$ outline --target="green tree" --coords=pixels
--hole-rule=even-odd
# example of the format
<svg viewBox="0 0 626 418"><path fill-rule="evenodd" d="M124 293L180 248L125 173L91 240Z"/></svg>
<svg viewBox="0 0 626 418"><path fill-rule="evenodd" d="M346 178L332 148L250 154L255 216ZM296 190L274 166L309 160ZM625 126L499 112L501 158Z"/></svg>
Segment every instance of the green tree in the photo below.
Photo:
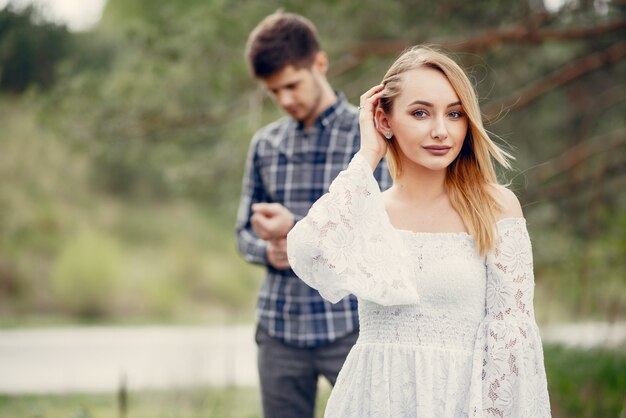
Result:
<svg viewBox="0 0 626 418"><path fill-rule="evenodd" d="M0 90L15 92L22 92L30 86L35 85L44 88L50 87L55 79L57 63L68 53L70 40L70 36L66 27L42 21L35 8L30 6L18 11L8 5L0 11Z"/></svg>
<svg viewBox="0 0 626 418"><path fill-rule="evenodd" d="M407 46L420 43L438 44L450 52L469 71L478 91L488 129L516 155L515 172L503 174L522 201L535 247L538 304L547 310L560 305L564 316L614 318L626 314L626 288L623 273L626 269L626 197L623 192L626 178L626 89L622 80L626 79L626 9L621 1L564 1L558 10L547 10L541 0L462 0L320 1L197 0L181 2L135 0L108 0L101 25L91 33L72 36L71 48L58 68L58 82L40 98L46 105L40 115L66 149L84 158L80 188L93 202L90 208L113 201L128 220L140 208L146 219L156 219L163 205L185 203L206 216L214 230L197 232L219 241L212 249L222 254L233 247L232 230L246 151L255 129L281 115L247 73L243 55L247 34L264 16L280 8L306 15L318 26L324 49L330 54L330 82L353 102L370 86L377 84L394 58ZM201 278L206 267L194 257L189 263ZM183 240L196 235L177 230L167 237ZM165 241L158 224L146 235ZM0 230L11 230L4 219L0 217ZM122 247L131 240L119 239ZM5 213L17 213L6 206Z"/></svg>

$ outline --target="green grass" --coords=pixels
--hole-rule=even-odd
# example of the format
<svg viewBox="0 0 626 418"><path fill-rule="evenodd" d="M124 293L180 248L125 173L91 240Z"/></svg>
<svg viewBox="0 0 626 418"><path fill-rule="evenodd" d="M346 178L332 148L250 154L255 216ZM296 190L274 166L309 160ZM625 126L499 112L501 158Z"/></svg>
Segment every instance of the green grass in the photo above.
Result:
<svg viewBox="0 0 626 418"><path fill-rule="evenodd" d="M117 394L96 394L17 396L0 396L0 418L232 418L261 418L260 396L257 388L246 387L240 388L231 387L227 388L192 388L163 391L152 391L130 392L126 399L126 415L120 413ZM544 351L553 418L620 418L626 415L626 351L564 349L559 346L545 346ZM321 383L316 416L321 418L329 393L329 386Z"/></svg>
<svg viewBox="0 0 626 418"><path fill-rule="evenodd" d="M61 396L25 396L0 398L0 417L5 418L13 417L36 418L103 418L114 417L139 418L155 418L236 417L259 417L259 397L255 388L201 389L171 390L166 392L154 391L131 393L127 401L127 411L125 415L120 412L116 394L92 394Z"/></svg>
<svg viewBox="0 0 626 418"><path fill-rule="evenodd" d="M592 350L566 349L560 346L545 346L544 351L546 369L553 413L553 417L593 417L622 418L626 416L626 350L613 351L596 349Z"/></svg>
<svg viewBox="0 0 626 418"><path fill-rule="evenodd" d="M117 394L48 395L44 396L0 396L0 418L201 418L261 418L261 401L257 388L208 388L181 389L165 391L146 391L130 394L127 399L126 415L120 411ZM316 416L321 418L329 392L328 385L321 385Z"/></svg>

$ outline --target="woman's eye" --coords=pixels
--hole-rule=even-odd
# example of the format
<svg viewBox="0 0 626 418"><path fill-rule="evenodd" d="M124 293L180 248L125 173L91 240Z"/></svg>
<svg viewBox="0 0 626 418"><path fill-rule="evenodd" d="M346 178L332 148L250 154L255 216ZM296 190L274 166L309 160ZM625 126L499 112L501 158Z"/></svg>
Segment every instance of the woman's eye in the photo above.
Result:
<svg viewBox="0 0 626 418"><path fill-rule="evenodd" d="M449 116L452 118L457 119L462 117L462 113L459 111L453 111L449 113Z"/></svg>
<svg viewBox="0 0 626 418"><path fill-rule="evenodd" d="M424 117L428 114L423 110L418 110L413 112L413 115L417 117Z"/></svg>

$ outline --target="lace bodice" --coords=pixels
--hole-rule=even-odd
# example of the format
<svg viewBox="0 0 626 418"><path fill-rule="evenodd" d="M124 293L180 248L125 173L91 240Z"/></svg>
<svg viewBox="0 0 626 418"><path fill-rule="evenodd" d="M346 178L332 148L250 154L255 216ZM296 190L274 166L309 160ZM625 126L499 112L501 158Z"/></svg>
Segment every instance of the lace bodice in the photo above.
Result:
<svg viewBox="0 0 626 418"><path fill-rule="evenodd" d="M360 343L380 343L411 344L448 349L473 350L476 328L483 319L485 310L485 293L486 279L484 258L477 255L474 242L468 234L462 233L457 234L415 233L408 231L400 231L402 241L407 251L408 258L405 262L410 264L413 277L421 277L415 283L415 288L420 297L419 303L412 304L384 306L367 300L360 300L359 307L360 329Z"/></svg>
<svg viewBox="0 0 626 418"><path fill-rule="evenodd" d="M358 296L361 328L359 340L345 363L327 407L326 416L359 416L547 417L550 413L541 343L532 308L534 283L531 246L524 219L505 219L497 222L497 249L484 258L477 254L473 238L465 233L427 234L394 229L386 214L382 197L367 162L357 154L347 170L343 171L332 184L328 193L313 205L308 215L295 226L288 236L289 261L297 275L333 303L350 293Z"/></svg>

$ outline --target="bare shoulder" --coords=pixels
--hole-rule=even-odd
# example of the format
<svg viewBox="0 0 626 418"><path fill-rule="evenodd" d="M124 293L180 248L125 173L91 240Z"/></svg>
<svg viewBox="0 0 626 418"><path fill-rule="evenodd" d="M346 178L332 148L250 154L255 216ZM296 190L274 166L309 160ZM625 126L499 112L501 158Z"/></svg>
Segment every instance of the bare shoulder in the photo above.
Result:
<svg viewBox="0 0 626 418"><path fill-rule="evenodd" d="M519 218L523 217L523 212L518 197L509 189L502 185L492 185L491 190L495 199L497 200L501 207L501 211L498 216L498 219L511 218Z"/></svg>

